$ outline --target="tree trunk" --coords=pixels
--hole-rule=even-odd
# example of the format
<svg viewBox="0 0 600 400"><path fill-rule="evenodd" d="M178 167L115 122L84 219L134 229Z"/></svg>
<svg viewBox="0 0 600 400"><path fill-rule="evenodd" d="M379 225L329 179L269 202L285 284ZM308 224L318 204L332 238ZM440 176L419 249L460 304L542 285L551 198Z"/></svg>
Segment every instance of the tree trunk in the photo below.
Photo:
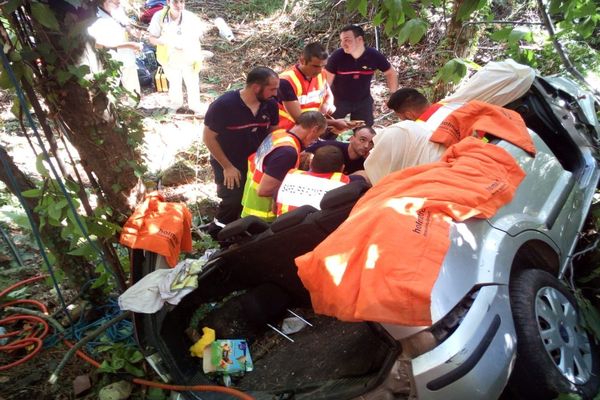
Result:
<svg viewBox="0 0 600 400"><path fill-rule="evenodd" d="M459 21L457 17L457 13L461 5L467 0L457 0L453 2L450 19L448 23L445 38L437 47L437 53L442 55L438 60L437 64L440 68L447 62L454 58L471 58L476 53L479 36L479 28L475 25L464 25L463 21ZM436 101L444 97L453 90L455 85L439 81L433 91L433 96Z"/></svg>
<svg viewBox="0 0 600 400"><path fill-rule="evenodd" d="M114 219L121 222L130 214L134 205L130 200L138 182L134 171L141 163L141 156L136 147L141 139L141 117L132 110L123 108L119 116L114 101L110 101L101 79L91 75L106 73L93 48L92 40L87 34L87 27L81 26L81 22L94 15L95 7L89 1L86 8L75 9L63 1L50 2L50 6L60 24L61 33L53 32L40 25L26 7L18 8L10 20L12 25L20 34L22 47L40 53L39 62L29 64L36 72L35 89L45 99L45 103L54 119L62 120L70 132L68 139L77 150L84 168L95 176L104 198L115 212ZM82 79L88 81L88 85L81 85L81 80L74 74L65 82L60 81L59 74L75 70L84 65L89 66L90 74ZM42 46L46 46L53 50L44 54ZM35 35L33 41L27 40L31 35Z"/></svg>

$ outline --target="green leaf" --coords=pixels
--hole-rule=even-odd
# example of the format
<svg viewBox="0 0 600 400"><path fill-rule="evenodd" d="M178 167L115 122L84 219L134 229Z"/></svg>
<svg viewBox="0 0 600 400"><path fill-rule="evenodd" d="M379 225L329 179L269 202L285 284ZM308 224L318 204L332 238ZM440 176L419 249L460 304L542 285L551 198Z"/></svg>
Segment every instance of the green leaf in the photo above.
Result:
<svg viewBox="0 0 600 400"><path fill-rule="evenodd" d="M96 251L90 242L85 242L84 244L68 252L68 254L76 256L94 256L96 255Z"/></svg>
<svg viewBox="0 0 600 400"><path fill-rule="evenodd" d="M136 350L128 357L128 361L133 364L140 362L144 357L142 353L140 351Z"/></svg>
<svg viewBox="0 0 600 400"><path fill-rule="evenodd" d="M398 35L398 40L401 45L407 41L414 45L420 41L427 30L427 24L422 19L416 18L409 21L402 26Z"/></svg>
<svg viewBox="0 0 600 400"><path fill-rule="evenodd" d="M67 81L73 77L73 73L60 69L59 69L55 72L55 76L60 86L64 85Z"/></svg>
<svg viewBox="0 0 600 400"><path fill-rule="evenodd" d="M45 166L43 162L44 160L44 154L41 153L37 156L36 161L36 169L39 174L45 177L49 177L49 172L47 168Z"/></svg>
<svg viewBox="0 0 600 400"><path fill-rule="evenodd" d="M514 45L519 44L520 41L524 41L530 43L533 41L533 34L531 30L527 28L523 27L515 27L510 33L508 37L508 43Z"/></svg>
<svg viewBox="0 0 600 400"><path fill-rule="evenodd" d="M107 284L109 276L105 273L104 273L98 277L91 286L92 289L95 289L103 286Z"/></svg>
<svg viewBox="0 0 600 400"><path fill-rule="evenodd" d="M591 16L586 18L583 22L583 23L576 25L576 31L580 34L581 34L583 38L588 38L592 36L596 27L596 24L593 18Z"/></svg>
<svg viewBox="0 0 600 400"><path fill-rule="evenodd" d="M456 58L447 62L440 70L436 76L435 81L441 80L446 83L451 82L457 84L465 76L467 72L467 68L465 63L460 59Z"/></svg>
<svg viewBox="0 0 600 400"><path fill-rule="evenodd" d="M137 377L143 377L144 375L144 371L128 363L126 363L124 367L125 369L128 373Z"/></svg>
<svg viewBox="0 0 600 400"><path fill-rule="evenodd" d="M45 4L37 2L32 2L31 7L32 15L35 20L45 27L54 31L59 31L60 27L58 22L55 16L53 11Z"/></svg>
<svg viewBox="0 0 600 400"><path fill-rule="evenodd" d="M384 10L380 10L374 17L372 22L374 26L380 26L383 22L385 19L385 12Z"/></svg>
<svg viewBox="0 0 600 400"><path fill-rule="evenodd" d="M512 27L506 27L495 31L488 36L493 40L500 41L504 41L508 40L508 38L513 29Z"/></svg>
<svg viewBox="0 0 600 400"><path fill-rule="evenodd" d="M4 15L7 15L13 12L19 7L22 5L22 0L9 0L6 5L2 6L2 11Z"/></svg>
<svg viewBox="0 0 600 400"><path fill-rule="evenodd" d="M149 387L148 390L146 397L147 400L166 400L167 398L165 391L159 388L151 387Z"/></svg>
<svg viewBox="0 0 600 400"><path fill-rule="evenodd" d="M478 10L484 7L488 3L484 0L465 0L460 6L457 12L457 21L464 21L470 18L473 13Z"/></svg>
<svg viewBox="0 0 600 400"><path fill-rule="evenodd" d="M114 368L105 360L104 360L98 369L101 372L109 373L113 373L116 372Z"/></svg>
<svg viewBox="0 0 600 400"><path fill-rule="evenodd" d="M42 192L42 190L40 189L32 189L28 190L21 192L21 195L27 198L37 198L41 196Z"/></svg>
<svg viewBox="0 0 600 400"><path fill-rule="evenodd" d="M367 7L368 3L367 0L360 0L360 1L357 8L358 12L363 16L366 17L367 13Z"/></svg>
<svg viewBox="0 0 600 400"><path fill-rule="evenodd" d="M403 0L402 3L402 10L404 14L408 19L412 19L417 17L417 15L415 11L411 5L411 2L407 0Z"/></svg>

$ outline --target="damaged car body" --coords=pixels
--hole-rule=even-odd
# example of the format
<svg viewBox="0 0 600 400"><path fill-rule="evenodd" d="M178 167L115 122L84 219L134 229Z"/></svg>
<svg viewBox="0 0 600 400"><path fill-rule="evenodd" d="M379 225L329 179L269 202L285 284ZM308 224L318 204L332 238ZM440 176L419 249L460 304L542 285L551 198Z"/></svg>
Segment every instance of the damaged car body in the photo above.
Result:
<svg viewBox="0 0 600 400"><path fill-rule="evenodd" d="M358 181L326 193L319 210L306 205L282 216L269 226L249 216L228 225L221 234L231 244L213 255L199 275L199 286L175 307L166 307L153 315L136 314L136 330L140 346L162 377L183 385L223 384L220 376L204 374L201 360L190 356L188 349L192 343L184 331L208 326L216 330L218 338L248 340L255 369L232 379L232 386L259 399L384 399L396 398L443 399L496 399L507 389L513 398L554 398L557 393L572 392L591 399L600 388L600 361L595 343L580 324L575 299L561 280L572 275L574 253L588 250L578 247L579 234L586 220L600 177L597 146L600 142L600 127L597 120L598 102L569 79L559 77L537 78L526 95L506 106L522 115L538 151L535 157L505 141L494 141L512 155L527 175L510 202L489 219L472 219L451 225L450 236L451 244L431 294L432 326L409 327L369 322L348 323L313 313L309 295L297 275L294 258L313 249L345 220L356 201L369 189ZM296 313L312 324L287 339L269 327ZM154 270L161 263L156 254L135 250L133 260L134 280ZM221 399L223 394L186 392L182 395L190 399Z"/></svg>

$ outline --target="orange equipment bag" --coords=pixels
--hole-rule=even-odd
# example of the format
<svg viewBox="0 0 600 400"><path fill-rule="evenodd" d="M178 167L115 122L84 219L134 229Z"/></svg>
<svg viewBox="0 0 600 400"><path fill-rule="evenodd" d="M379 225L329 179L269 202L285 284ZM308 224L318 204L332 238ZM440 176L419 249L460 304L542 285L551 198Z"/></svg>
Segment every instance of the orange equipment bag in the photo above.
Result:
<svg viewBox="0 0 600 400"><path fill-rule="evenodd" d="M163 68L159 66L156 72L154 77L154 81L157 93L158 92L167 92L169 88L169 86L168 81L164 72Z"/></svg>

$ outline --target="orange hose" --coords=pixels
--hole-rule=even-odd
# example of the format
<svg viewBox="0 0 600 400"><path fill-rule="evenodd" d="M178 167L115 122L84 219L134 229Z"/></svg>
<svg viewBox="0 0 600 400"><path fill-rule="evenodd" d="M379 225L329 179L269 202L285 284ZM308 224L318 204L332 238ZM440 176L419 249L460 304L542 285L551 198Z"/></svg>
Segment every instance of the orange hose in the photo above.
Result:
<svg viewBox="0 0 600 400"><path fill-rule="evenodd" d="M11 322L23 319L37 322L43 326L43 331L40 337L27 337L13 342L4 346L0 346L0 350L10 351L29 346L33 343L38 345L33 351L24 357L10 364L0 366L0 370L8 369L27 361L37 354L42 347L42 340L48 332L48 325L46 321L38 317L26 315L16 315L0 320L0 325L5 322ZM215 385L194 385L190 386L182 385L174 385L161 383L138 378L134 378L132 382L140 385L154 387L168 390L183 391L218 392L227 394L242 400L255 400L252 396L232 388ZM45 275L39 275L20 282L5 289L0 294L0 298L11 291L20 286L43 279L47 276ZM12 304L23 303L32 304L40 308L42 312L47 313L46 307L41 303L34 300L18 300L0 305L1 308ZM96 368L100 368L100 364L82 351L78 350L76 354ZM0 336L0 338L17 335L23 331L17 331ZM65 339L62 341L69 347L75 346Z"/></svg>
<svg viewBox="0 0 600 400"><path fill-rule="evenodd" d="M255 400L252 396L232 388L215 385L179 385L165 384L160 382L156 382L138 378L134 378L132 382L140 385L154 387L168 390L181 391L201 391L218 392L228 394L242 400ZM77 351L76 354L89 363L97 368L101 365L82 351ZM66 340L62 341L69 347L71 348L75 345Z"/></svg>
<svg viewBox="0 0 600 400"><path fill-rule="evenodd" d="M42 340L47 334L49 330L47 322L43 319L39 317L27 315L14 315L0 320L0 325L4 325L10 323L25 321L31 321L43 327L41 333L30 328L31 332L26 337L15 340L5 345L0 346L0 351L7 352L12 352L18 349L26 349L34 344L35 348L23 357L11 363L0 366L0 371L9 369L27 361L37 354L41 349L43 344ZM33 277L19 282L5 289L0 292L0 298L1 298L15 289L29 283L44 279L47 275L38 275ZM0 308L16 304L29 304L34 305L40 309L43 313L47 314L47 309L45 305L37 301L33 300L22 299L0 304ZM0 338L4 338L13 337L24 333L27 329L24 329L5 333Z"/></svg>

